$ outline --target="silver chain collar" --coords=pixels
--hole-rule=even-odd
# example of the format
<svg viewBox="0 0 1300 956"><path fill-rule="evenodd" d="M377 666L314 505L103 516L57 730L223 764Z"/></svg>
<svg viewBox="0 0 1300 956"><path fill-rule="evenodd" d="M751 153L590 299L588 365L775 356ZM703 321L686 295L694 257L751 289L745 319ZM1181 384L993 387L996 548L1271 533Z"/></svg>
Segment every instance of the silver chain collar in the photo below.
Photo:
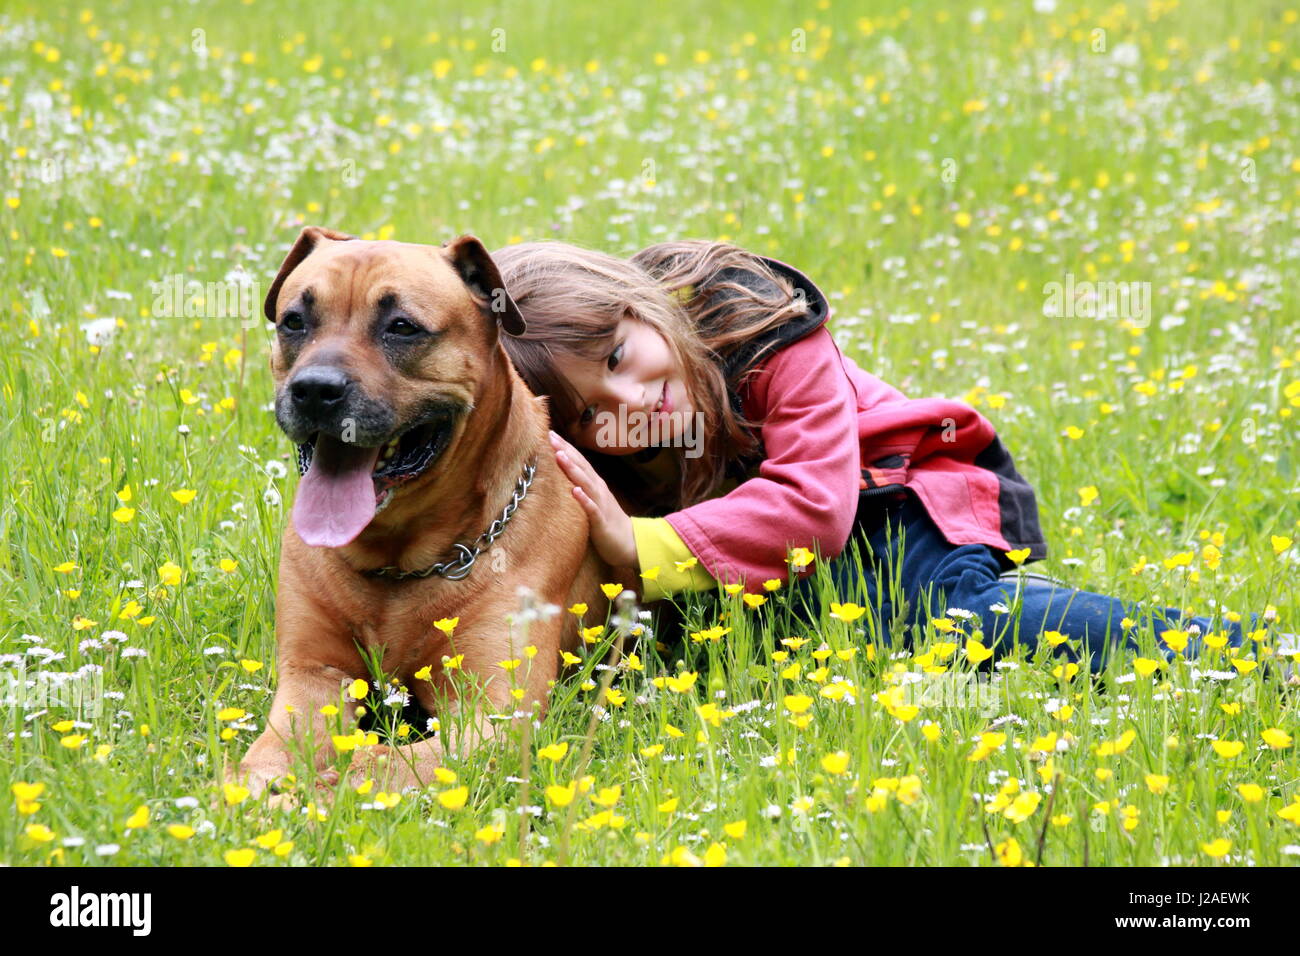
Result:
<svg viewBox="0 0 1300 956"><path fill-rule="evenodd" d="M494 519L489 526L471 546L459 542L453 545L453 556L449 560L416 570L402 570L394 566L388 566L362 571L364 575L395 580L440 576L457 582L468 576L478 556L489 547L503 532L507 524L528 492L536 471L536 460L525 465L511 498L498 518Z"/></svg>

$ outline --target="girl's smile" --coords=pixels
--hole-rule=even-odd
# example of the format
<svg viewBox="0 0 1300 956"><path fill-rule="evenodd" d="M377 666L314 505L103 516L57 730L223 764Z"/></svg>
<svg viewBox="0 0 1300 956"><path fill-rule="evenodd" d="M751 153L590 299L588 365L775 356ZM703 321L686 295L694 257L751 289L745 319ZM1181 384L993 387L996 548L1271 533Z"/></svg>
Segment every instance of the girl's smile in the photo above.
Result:
<svg viewBox="0 0 1300 956"><path fill-rule="evenodd" d="M615 420L633 424L658 419L659 445L676 436L692 407L680 371L665 340L650 324L626 317L619 322L613 338L614 346L604 360L592 360L565 353L556 354L555 367L580 397L581 411L569 431L575 445L613 455L629 454L648 446L645 441L636 442L633 436L647 432L608 427Z"/></svg>

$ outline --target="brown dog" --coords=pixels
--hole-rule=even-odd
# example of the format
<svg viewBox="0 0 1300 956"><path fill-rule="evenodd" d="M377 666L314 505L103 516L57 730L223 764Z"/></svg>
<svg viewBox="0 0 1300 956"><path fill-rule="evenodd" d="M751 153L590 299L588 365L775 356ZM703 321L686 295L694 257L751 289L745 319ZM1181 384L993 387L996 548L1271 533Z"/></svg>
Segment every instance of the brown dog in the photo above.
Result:
<svg viewBox="0 0 1300 956"><path fill-rule="evenodd" d="M371 676L361 651L382 653L382 671L402 682L428 714L438 714L438 699L456 699L452 673L442 662L461 655L459 674L474 677L485 690L464 720L468 729L450 744L462 752L493 732L488 713L511 714L545 702L563 651L579 643L573 614L532 620L525 637L506 617L519 609L518 586L527 585L541 603L590 605L590 620L603 620L608 605L598 584L618 579L588 545L588 523L550 449L545 401L531 395L499 342L498 322L506 333L522 334L524 322L480 240L465 235L442 247L360 240L320 227L303 229L268 292L264 312L277 326L271 357L278 424L299 447L300 467L306 467L283 538L276 615L279 680L267 727L240 764L239 774L255 792L289 771L293 744L312 740L318 771L334 759L330 727L320 708L340 701L341 688ZM448 742L434 736L410 745L361 748L352 768L378 775L391 787L429 782ZM449 636L433 622L459 618ZM512 659L523 662L511 672L499 665ZM430 680L414 676L428 666Z"/></svg>

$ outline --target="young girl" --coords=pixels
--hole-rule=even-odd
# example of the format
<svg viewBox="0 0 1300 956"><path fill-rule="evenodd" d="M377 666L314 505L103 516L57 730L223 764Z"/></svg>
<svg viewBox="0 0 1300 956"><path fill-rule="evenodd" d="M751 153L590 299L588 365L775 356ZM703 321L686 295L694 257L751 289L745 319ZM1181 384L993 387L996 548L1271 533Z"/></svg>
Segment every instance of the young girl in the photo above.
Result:
<svg viewBox="0 0 1300 956"><path fill-rule="evenodd" d="M1053 586L1052 579L1028 574L1018 596L1014 560L1033 561L1047 557L1034 494L987 420L967 404L941 399L909 399L841 354L826 326L831 311L823 294L801 271L721 242L690 240L653 245L627 260L560 242L519 243L492 254L505 285L528 323L523 337L502 337L517 370L536 394L549 396L556 456L590 518L592 542L608 563L641 569L646 601L735 582L762 594L764 581L790 579L790 549L817 547L825 560L840 555L855 534L864 558L880 562L864 581L880 633L888 633L893 615L886 575L906 602L906 623L969 611L997 654L1019 641L1033 649L1044 629L1068 635L1060 653L1087 655L1094 671L1120 642L1134 650L1139 626L1168 634L1169 655L1181 648L1180 626L1191 632L1184 654L1196 654L1199 638L1221 627L1234 647L1245 638L1236 620L1183 619L1177 608L1155 609L1155 621L1111 597ZM847 558L831 563L842 601L852 584ZM1019 622L1008 612L1019 598Z"/></svg>

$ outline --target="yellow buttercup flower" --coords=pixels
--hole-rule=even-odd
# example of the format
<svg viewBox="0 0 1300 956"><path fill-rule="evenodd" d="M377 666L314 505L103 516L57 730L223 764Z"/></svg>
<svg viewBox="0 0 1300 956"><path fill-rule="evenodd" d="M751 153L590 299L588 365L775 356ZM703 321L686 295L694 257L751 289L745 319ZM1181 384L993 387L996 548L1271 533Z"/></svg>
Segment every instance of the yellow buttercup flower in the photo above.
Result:
<svg viewBox="0 0 1300 956"><path fill-rule="evenodd" d="M1001 866L1014 867L1022 865L1025 861L1020 845L1014 838L1009 838L995 846L995 855Z"/></svg>
<svg viewBox="0 0 1300 956"><path fill-rule="evenodd" d="M1240 755L1244 747L1244 743L1240 741L1229 741L1215 740L1210 743L1217 754L1226 759L1232 759Z"/></svg>
<svg viewBox="0 0 1300 956"><path fill-rule="evenodd" d="M1110 756L1124 753L1137 738L1136 730L1131 729L1125 730L1115 741L1104 741L1095 747L1095 753L1099 756Z"/></svg>
<svg viewBox="0 0 1300 956"><path fill-rule="evenodd" d="M1163 662L1157 660L1140 657L1135 657L1133 661L1133 668L1136 674L1143 678L1150 677L1155 670L1162 666Z"/></svg>
<svg viewBox="0 0 1300 956"><path fill-rule="evenodd" d="M1181 653L1186 649L1190 635L1188 631L1176 629L1169 629L1161 632L1161 638L1168 647L1177 653Z"/></svg>
<svg viewBox="0 0 1300 956"><path fill-rule="evenodd" d="M888 711L891 716L903 723L908 723L918 715L919 709L918 705L908 704L904 704L892 708Z"/></svg>
<svg viewBox="0 0 1300 956"><path fill-rule="evenodd" d="M468 796L468 787L461 786L456 788L438 793L438 801L445 809L452 810L458 810L464 807Z"/></svg>
<svg viewBox="0 0 1300 956"><path fill-rule="evenodd" d="M797 547L792 550L789 560L789 564L797 571L802 570L811 564L815 559L814 553L808 549L803 547Z"/></svg>
<svg viewBox="0 0 1300 956"><path fill-rule="evenodd" d="M1079 673L1079 667L1077 663L1073 662L1069 662L1062 665L1058 665L1052 669L1053 676L1066 681L1070 680Z"/></svg>
<svg viewBox="0 0 1300 956"><path fill-rule="evenodd" d="M821 767L828 773L835 775L842 775L847 771L849 763L849 755L845 752L840 751L824 756L821 760Z"/></svg>
<svg viewBox="0 0 1300 956"><path fill-rule="evenodd" d="M1039 792L1028 791L1021 793L1013 799L1008 807L1003 811L1003 815L1014 823L1020 823L1032 816L1041 802L1042 796Z"/></svg>
<svg viewBox="0 0 1300 956"><path fill-rule="evenodd" d="M148 806L142 805L135 810L127 820L125 824L127 829L139 829L144 828L148 824L150 817Z"/></svg>
<svg viewBox="0 0 1300 956"><path fill-rule="evenodd" d="M615 707L621 707L626 701L626 695L616 688L610 687L605 690L603 699L611 705Z"/></svg>
<svg viewBox="0 0 1300 956"><path fill-rule="evenodd" d="M979 743L968 757L968 761L982 761L995 751L1005 745L1008 736L1001 732L988 732L980 735Z"/></svg>
<svg viewBox="0 0 1300 956"><path fill-rule="evenodd" d="M279 829L273 829L254 838L254 841L261 847L268 850L272 849L281 842L283 835L283 831Z"/></svg>
<svg viewBox="0 0 1300 956"><path fill-rule="evenodd" d="M814 698L801 694L787 695L784 698L784 704L789 711L795 714L801 714L807 711L811 706Z"/></svg>
<svg viewBox="0 0 1300 956"><path fill-rule="evenodd" d="M1262 800L1264 796L1264 789L1255 783L1244 783L1238 785L1237 789L1242 798L1249 803L1256 803Z"/></svg>
<svg viewBox="0 0 1300 956"><path fill-rule="evenodd" d="M564 758L568 752L570 745L566 742L558 742L539 749L537 754L539 758L558 762Z"/></svg>
<svg viewBox="0 0 1300 956"><path fill-rule="evenodd" d="M1292 743L1292 736L1277 728L1270 728L1262 731L1261 736L1266 744L1270 747L1276 749L1283 749L1289 747Z"/></svg>
<svg viewBox="0 0 1300 956"><path fill-rule="evenodd" d="M1230 850L1232 845L1231 841L1225 838L1219 838L1207 843L1201 843L1201 850L1213 858L1219 859L1225 856Z"/></svg>
<svg viewBox="0 0 1300 956"><path fill-rule="evenodd" d="M11 791L18 802L28 802L35 801L45 792L46 786L43 782L30 783L22 782L16 782L11 785Z"/></svg>
<svg viewBox="0 0 1300 956"><path fill-rule="evenodd" d="M678 693L686 693L694 684L698 675L697 672L683 672L677 675L665 678L665 682L670 689Z"/></svg>
<svg viewBox="0 0 1300 956"><path fill-rule="evenodd" d="M830 607L830 616L846 623L851 623L857 620L864 614L866 609L853 603L845 603L843 604L831 602Z"/></svg>
<svg viewBox="0 0 1300 956"><path fill-rule="evenodd" d="M158 568L159 577L163 584L169 587L175 587L180 583L182 574L181 568L172 562L168 561Z"/></svg>
<svg viewBox="0 0 1300 956"><path fill-rule="evenodd" d="M576 783L571 783L566 786L554 785L546 786L545 791L547 800L555 806L561 808L569 805L574 798L576 787Z"/></svg>
<svg viewBox="0 0 1300 956"><path fill-rule="evenodd" d="M1052 731L1047 734L1036 738L1030 746L1029 751L1031 754L1036 752L1049 754L1054 752L1059 738L1055 731Z"/></svg>

